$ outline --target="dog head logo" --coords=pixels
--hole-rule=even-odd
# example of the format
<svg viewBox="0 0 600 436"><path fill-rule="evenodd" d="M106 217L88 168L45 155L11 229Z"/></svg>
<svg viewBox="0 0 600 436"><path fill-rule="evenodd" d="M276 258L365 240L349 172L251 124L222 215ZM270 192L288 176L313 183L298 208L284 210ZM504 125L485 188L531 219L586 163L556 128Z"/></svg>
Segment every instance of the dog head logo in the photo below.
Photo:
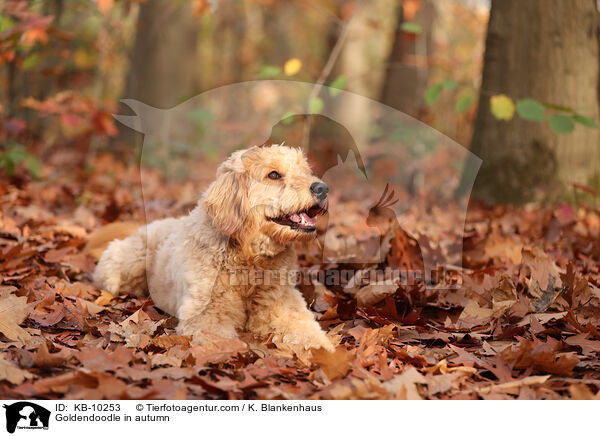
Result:
<svg viewBox="0 0 600 436"><path fill-rule="evenodd" d="M9 433L14 433L16 429L48 429L51 412L43 407L31 402L22 401L8 405L4 405L6 418L6 428Z"/></svg>
<svg viewBox="0 0 600 436"><path fill-rule="evenodd" d="M321 239L324 263L380 263L389 251L387 245L399 239L389 240L399 232L406 243L397 253L399 264L406 250L420 251L426 275L446 265L459 272L462 259L462 239L469 195L481 161L465 148L428 126L394 109L353 93L322 87L315 97L313 84L289 81L255 81L234 84L210 90L169 109L157 109L134 100L123 100L136 114L115 116L120 122L144 134L141 162L142 191L156 188L156 180L145 168L158 165L166 183L190 180L206 172L200 165L207 160L223 161L235 151L270 142L298 145L308 154L320 157L320 164L313 165L314 176L328 186L329 229ZM290 118L314 116L315 106L322 118L331 120L330 125L344 127L307 134L301 128L291 137L287 132L274 139L275 126L285 126ZM309 203L298 196L279 209L292 225L302 224L302 219L312 225L313 216L300 214ZM221 222L228 235L239 231L243 217L223 216ZM268 204L275 182L266 179L254 200ZM246 202L246 209L228 208L229 214L252 213L256 208ZM241 199L234 180L226 191L234 194L226 200ZM215 216L225 199L214 195ZM356 225L344 234L343 228L351 219ZM346 213L348 206L356 209L354 214ZM156 214L147 203L146 212ZM390 231L387 222L398 229ZM263 213L268 218L282 218ZM337 219L340 226L332 226ZM305 190L308 198L310 185Z"/></svg>

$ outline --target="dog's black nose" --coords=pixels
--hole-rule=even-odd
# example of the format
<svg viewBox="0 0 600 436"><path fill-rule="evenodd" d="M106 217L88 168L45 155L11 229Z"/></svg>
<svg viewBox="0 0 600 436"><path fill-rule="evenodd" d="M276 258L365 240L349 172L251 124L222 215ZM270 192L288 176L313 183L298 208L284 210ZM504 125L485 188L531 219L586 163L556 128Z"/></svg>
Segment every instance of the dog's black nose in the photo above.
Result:
<svg viewBox="0 0 600 436"><path fill-rule="evenodd" d="M327 185L325 183L321 182L314 182L310 187L310 189L313 195L320 201L322 201L326 199L329 189Z"/></svg>

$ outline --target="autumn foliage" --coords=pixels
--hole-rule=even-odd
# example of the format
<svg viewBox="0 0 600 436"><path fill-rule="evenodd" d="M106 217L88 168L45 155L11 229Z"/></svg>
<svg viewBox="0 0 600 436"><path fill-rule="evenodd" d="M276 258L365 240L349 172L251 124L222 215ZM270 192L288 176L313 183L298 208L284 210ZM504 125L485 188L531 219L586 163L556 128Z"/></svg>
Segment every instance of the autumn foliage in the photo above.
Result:
<svg viewBox="0 0 600 436"><path fill-rule="evenodd" d="M369 242L365 226L383 230L387 243L379 265L324 264L316 246L298 247L300 266L316 274L300 286L307 302L337 347L335 352L296 353L276 346L269 337L242 335L240 341L217 338L208 346L192 345L189 337L175 334L177 319L158 310L151 300L125 294L116 297L90 284L96 260L82 250L94 230L114 221L143 221L187 213L214 176L217 163L207 152L192 180L167 184L165 175L142 165L133 143L119 144L119 132L111 114L119 112L118 99L125 93L130 53L135 52L136 11L151 0L36 2L9 0L0 3L0 399L600 399L600 194L592 182L565 183L559 197L523 206L484 206L472 201L463 231L444 233L446 240L438 246L424 234L411 234L394 224L393 197L386 190L364 223L354 217L361 198L341 202L340 216L348 218L335 231L354 240L354 251L366 253ZM403 64L426 83L402 82L414 110L415 117L462 143L469 144L477 110L488 110L500 132L537 127L567 143L570 134L595 134L599 125L588 104L557 101L501 89L483 89L476 109L488 12L466 6L467 2L406 1L403 22L383 22L395 9L360 16L348 48L340 44L340 57L322 79L334 95L345 89L379 100L381 76ZM206 0L194 0L188 19L201 20L201 28L192 26L200 47L197 59L164 44L161 49L204 69L200 72L186 71L197 87L169 97L168 107L200 91L235 82L260 79L315 81L322 75L357 2L342 0L316 10L306 3L271 0L239 2L219 14ZM451 248L462 247L462 256L441 273L453 289L416 279L407 284L388 279L360 281L376 268L424 269L420 247L444 257ZM544 163L540 173L502 161L494 169L516 171L517 176L492 182L502 188L512 181L547 180ZM427 3L442 8L436 32L418 23ZM351 270L351 281L343 286L322 281L318 272ZM595 140L579 140L581 166L591 166ZM443 204L427 210L441 228L455 210ZM150 74L151 89L187 83L175 77L156 81ZM136 64L140 71L157 72L164 58L149 68L145 57ZM241 26L237 16L257 16L261 26ZM316 115L324 106L317 96L309 101L308 112ZM512 140L516 157L525 156L526 146ZM401 47L389 62L383 45ZM565 45L565 52L583 53L597 69L597 59ZM492 56L502 67L523 64ZM536 36L532 41L546 40L557 46L554 35ZM230 122L229 128L243 139L242 126ZM437 162L442 187L446 162ZM491 150L505 150L504 145L485 141ZM144 168L145 189L141 194L140 169ZM560 76L560 86L552 84L547 89L566 89ZM445 41L417 39L442 35ZM494 76L511 82L503 70ZM405 218L419 222L409 209ZM402 98L385 104L402 106ZM424 54L413 51L431 45Z"/></svg>
<svg viewBox="0 0 600 436"><path fill-rule="evenodd" d="M175 335L176 319L158 311L150 300L128 295L115 297L89 284L95 260L81 251L90 232L108 219L142 219L138 172L104 155L96 160L93 173L53 171L56 182L50 185L23 173L1 188L2 206L0 244L0 330L2 337L0 368L0 395L4 398L160 398L281 399L314 398L330 399L407 398L592 398L597 396L600 310L600 272L598 268L600 220L598 211L568 206L532 209L471 207L466 229L462 285L457 290L428 289L422 284L406 287L376 282L357 288L326 287L317 281L302 290L332 339L339 343L335 353L318 351L309 356L278 349L268 339L243 336L243 340L223 341L216 337L212 346L191 346L189 337ZM161 201L164 215L181 213L185 207L174 201L181 187L157 190L148 201ZM391 228L395 239L385 259L391 265L398 262L398 249L410 260L408 235ZM304 266L317 266L308 250L301 257Z"/></svg>

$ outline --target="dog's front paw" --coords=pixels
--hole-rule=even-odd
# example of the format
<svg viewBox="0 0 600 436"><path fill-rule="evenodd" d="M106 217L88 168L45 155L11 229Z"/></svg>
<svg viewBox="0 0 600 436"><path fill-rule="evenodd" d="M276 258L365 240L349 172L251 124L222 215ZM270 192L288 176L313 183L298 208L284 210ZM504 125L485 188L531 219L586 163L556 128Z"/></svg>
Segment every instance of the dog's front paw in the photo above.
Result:
<svg viewBox="0 0 600 436"><path fill-rule="evenodd" d="M301 333L289 333L280 335L276 335L273 339L274 342L279 342L289 346L294 349L298 348L300 349L307 350L319 348L322 348L332 353L336 348L323 331L319 331L318 333L313 333L309 334L300 332Z"/></svg>
<svg viewBox="0 0 600 436"><path fill-rule="evenodd" d="M335 347L334 345L329 339L326 335L323 335L323 338L313 342L316 345L312 345L312 348L322 348L327 351L329 352L333 352L335 351Z"/></svg>

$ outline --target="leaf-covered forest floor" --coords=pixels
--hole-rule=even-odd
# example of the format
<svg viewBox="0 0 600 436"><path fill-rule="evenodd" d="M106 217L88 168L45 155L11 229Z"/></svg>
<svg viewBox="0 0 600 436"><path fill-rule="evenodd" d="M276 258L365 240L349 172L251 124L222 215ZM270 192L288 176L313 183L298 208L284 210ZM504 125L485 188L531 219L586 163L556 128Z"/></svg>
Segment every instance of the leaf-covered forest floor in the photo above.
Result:
<svg viewBox="0 0 600 436"><path fill-rule="evenodd" d="M243 340L215 341L212 346L191 346L188 337L175 335L176 320L155 308L151 300L128 295L113 297L89 283L96 261L82 250L91 231L113 220L143 220L144 212L139 184L139 171L114 161L110 156L99 156L87 171L45 167L41 182L23 174L0 183L0 398L132 399L516 399L600 398L600 211L584 207L574 208L569 206L509 208L471 205L465 229L462 285L459 290L425 289L420 285L355 288L325 287L317 283L301 288L324 329L339 346L334 354L297 355L272 345L269 339L241 335ZM150 217L182 214L191 206L198 191L187 185L164 189L158 177L151 191L144 192ZM394 229L386 263L405 262L414 241L406 234ZM319 267L309 252L300 252L301 265ZM215 170L206 171L207 183Z"/></svg>

